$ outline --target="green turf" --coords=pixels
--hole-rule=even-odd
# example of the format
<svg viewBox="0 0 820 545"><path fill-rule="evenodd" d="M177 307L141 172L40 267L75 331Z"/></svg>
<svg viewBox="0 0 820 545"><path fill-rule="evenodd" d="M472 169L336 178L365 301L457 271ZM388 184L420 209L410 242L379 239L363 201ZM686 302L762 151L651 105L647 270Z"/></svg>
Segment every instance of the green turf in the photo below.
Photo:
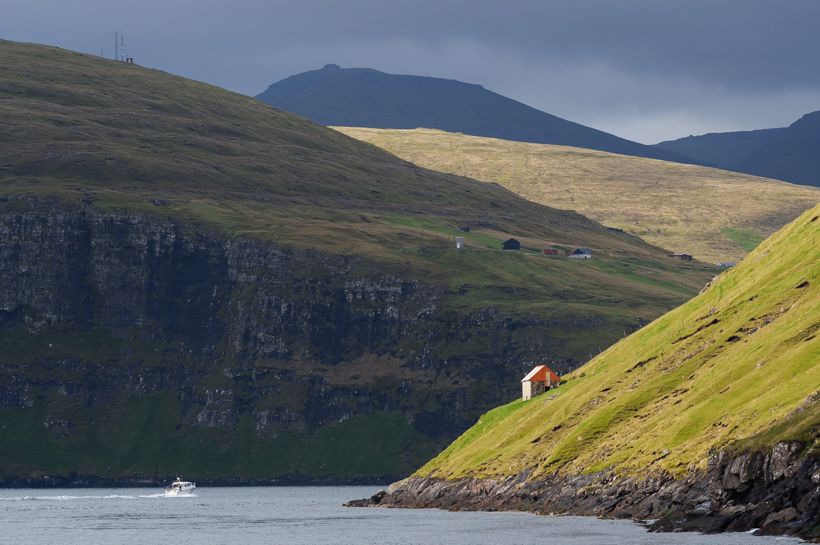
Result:
<svg viewBox="0 0 820 545"><path fill-rule="evenodd" d="M785 439L802 440L807 448L815 449L820 428L820 339L817 335L820 318L820 204L768 239L734 268L720 275L704 293L653 322L573 372L558 389L525 402L517 401L486 413L477 424L416 473L444 477L512 475L529 468L535 476L550 472L590 472L608 469L627 474L644 474L651 469L680 474L693 467L704 467L709 452L721 448L748 449L763 448Z"/></svg>
<svg viewBox="0 0 820 545"><path fill-rule="evenodd" d="M728 228L724 228L720 231L742 249L748 252L752 250L766 238L756 231L750 229Z"/></svg>

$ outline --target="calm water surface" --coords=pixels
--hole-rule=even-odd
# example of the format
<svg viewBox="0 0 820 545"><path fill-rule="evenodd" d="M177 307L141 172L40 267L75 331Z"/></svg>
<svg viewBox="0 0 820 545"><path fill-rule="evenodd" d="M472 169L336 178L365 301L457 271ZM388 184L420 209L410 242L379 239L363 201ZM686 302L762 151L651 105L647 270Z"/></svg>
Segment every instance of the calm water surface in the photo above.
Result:
<svg viewBox="0 0 820 545"><path fill-rule="evenodd" d="M340 507L345 500L372 495L375 487L260 487L256 488L201 488L191 497L165 498L155 489L0 490L0 544L16 545L35 544L62 545L84 544L147 545L165 543L180 545L256 545L260 544L309 545L693 545L792 545L800 541L783 538L765 538L742 534L707 536L695 534L651 534L639 526L626 521L603 521L585 517L549 517L518 513L454 513L435 510L357 509Z"/></svg>

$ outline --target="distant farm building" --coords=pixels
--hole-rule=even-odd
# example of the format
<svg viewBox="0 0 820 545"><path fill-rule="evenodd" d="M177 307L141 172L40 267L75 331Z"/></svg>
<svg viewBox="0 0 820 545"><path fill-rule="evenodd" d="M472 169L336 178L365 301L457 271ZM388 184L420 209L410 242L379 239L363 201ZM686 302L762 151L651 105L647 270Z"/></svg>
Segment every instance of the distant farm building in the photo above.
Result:
<svg viewBox="0 0 820 545"><path fill-rule="evenodd" d="M470 227L468 226L461 226L459 229L459 231L465 233L470 232Z"/></svg>
<svg viewBox="0 0 820 545"><path fill-rule="evenodd" d="M736 263L734 262L718 262L720 263L716 263L716 266L723 268L729 268L734 267Z"/></svg>
<svg viewBox="0 0 820 545"><path fill-rule="evenodd" d="M551 248L547 248L543 250L543 255L548 256L557 256L558 254L558 250L556 249Z"/></svg>
<svg viewBox="0 0 820 545"><path fill-rule="evenodd" d="M510 238L502 243L502 250L520 250L520 243L517 239Z"/></svg>
<svg viewBox="0 0 820 545"><path fill-rule="evenodd" d="M522 400L528 400L550 389L558 386L561 380L558 375L545 365L538 365L531 370L521 381L522 387Z"/></svg>
<svg viewBox="0 0 820 545"><path fill-rule="evenodd" d="M575 259L592 259L592 250L588 248L580 247L572 251L568 252L567 257Z"/></svg>
<svg viewBox="0 0 820 545"><path fill-rule="evenodd" d="M669 257L676 258L685 261L692 261L693 257L694 256L684 253L674 253L672 254L668 254Z"/></svg>

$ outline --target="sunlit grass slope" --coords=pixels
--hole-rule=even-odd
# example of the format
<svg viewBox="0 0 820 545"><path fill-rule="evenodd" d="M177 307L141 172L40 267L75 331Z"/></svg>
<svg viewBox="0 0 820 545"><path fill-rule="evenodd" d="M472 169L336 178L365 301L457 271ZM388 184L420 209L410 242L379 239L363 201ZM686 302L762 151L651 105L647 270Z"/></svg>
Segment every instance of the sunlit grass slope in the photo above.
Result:
<svg viewBox="0 0 820 545"><path fill-rule="evenodd" d="M402 158L427 168L497 183L533 201L552 207L575 210L605 225L623 229L661 247L674 251L689 253L700 259L713 262L739 260L758 242L792 220L806 209L820 202L820 190L717 169L563 146L534 144L471 136L427 129L403 130L338 127L341 132L379 146Z"/></svg>
<svg viewBox="0 0 820 545"><path fill-rule="evenodd" d="M409 275L423 283L453 289L449 304L473 309L492 307L514 314L580 321L601 326L553 331L555 354L584 360L640 322L651 319L694 294L713 273L702 264L685 264L668 259L661 250L635 237L611 231L578 214L534 204L498 186L420 168L373 146L235 93L158 71L49 47L0 40L0 211L31 208L34 204L21 198L38 196L41 208L63 201L93 211L138 211L172 218L193 230L213 231L227 237L253 237L285 247L362 257L353 273ZM540 257L541 250L547 246L565 249L584 245L594 249L597 259L590 264ZM522 241L525 252L500 252L500 242L512 236ZM461 225L471 225L463 252L455 251L453 238Z"/></svg>
<svg viewBox="0 0 820 545"><path fill-rule="evenodd" d="M636 474L660 469L677 475L692 467L704 466L709 450L731 446L740 449L762 447L783 439L799 439L816 450L820 424L820 204L766 240L734 268L720 275L703 293L605 351L572 374L564 386L528 401L516 401L491 411L416 474L443 477L511 475L530 468L535 476L555 471L573 473L607 469Z"/></svg>

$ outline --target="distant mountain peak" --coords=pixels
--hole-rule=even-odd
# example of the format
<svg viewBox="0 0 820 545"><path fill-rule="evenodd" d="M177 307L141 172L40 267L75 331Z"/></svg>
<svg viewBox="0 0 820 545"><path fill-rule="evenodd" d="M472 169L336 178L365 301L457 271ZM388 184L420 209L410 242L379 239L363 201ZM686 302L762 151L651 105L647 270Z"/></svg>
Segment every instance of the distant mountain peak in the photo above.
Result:
<svg viewBox="0 0 820 545"><path fill-rule="evenodd" d="M820 110L815 111L811 112L805 114L798 120L791 126L793 126L798 123L809 121L820 121Z"/></svg>
<svg viewBox="0 0 820 545"><path fill-rule="evenodd" d="M423 127L516 141L573 146L629 155L689 163L696 162L682 155L638 143L552 115L486 89L481 85L436 77L392 74L368 68L343 68L334 64L327 64L321 69L296 74L273 84L257 98L277 108L303 116L324 125L399 129Z"/></svg>
<svg viewBox="0 0 820 545"><path fill-rule="evenodd" d="M712 133L657 143L656 148L692 157L704 164L710 164L719 168L806 185L820 187L820 110L804 114L788 127L721 133Z"/></svg>

